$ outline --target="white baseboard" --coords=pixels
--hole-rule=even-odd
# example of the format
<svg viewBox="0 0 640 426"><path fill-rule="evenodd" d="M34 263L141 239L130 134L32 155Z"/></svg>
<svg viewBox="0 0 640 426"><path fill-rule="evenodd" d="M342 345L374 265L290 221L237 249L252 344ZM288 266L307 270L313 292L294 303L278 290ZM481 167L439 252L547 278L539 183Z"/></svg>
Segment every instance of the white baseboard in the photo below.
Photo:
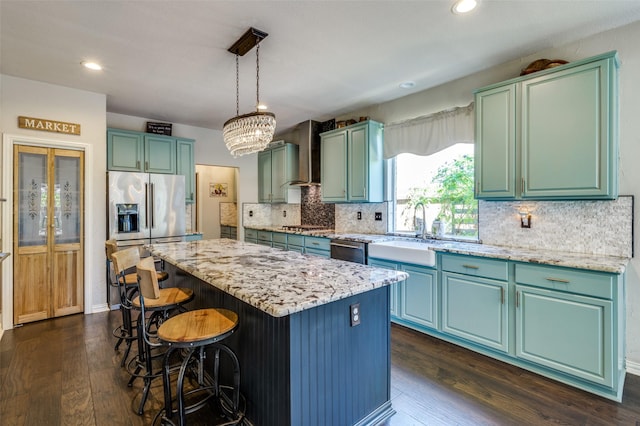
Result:
<svg viewBox="0 0 640 426"><path fill-rule="evenodd" d="M632 362L628 360L626 360L626 367L627 373L636 375L640 376L640 363L634 362Z"/></svg>
<svg viewBox="0 0 640 426"><path fill-rule="evenodd" d="M102 312L106 312L110 310L109 305L106 303L102 303L104 304L93 305L92 307L92 311L87 313L95 313Z"/></svg>

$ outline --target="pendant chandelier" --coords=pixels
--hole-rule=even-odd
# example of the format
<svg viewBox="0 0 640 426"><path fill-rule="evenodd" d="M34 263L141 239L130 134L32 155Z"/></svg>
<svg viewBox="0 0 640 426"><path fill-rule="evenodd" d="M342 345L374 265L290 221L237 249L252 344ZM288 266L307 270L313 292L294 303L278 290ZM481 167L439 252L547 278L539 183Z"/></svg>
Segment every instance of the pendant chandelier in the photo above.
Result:
<svg viewBox="0 0 640 426"><path fill-rule="evenodd" d="M247 32L227 50L236 55L236 116L226 121L223 127L223 136L225 144L232 155L236 157L261 151L272 141L276 123L274 113L259 111L265 107L260 104L259 93L259 43L269 34L251 27ZM239 58L256 46L256 111L243 115L239 115Z"/></svg>

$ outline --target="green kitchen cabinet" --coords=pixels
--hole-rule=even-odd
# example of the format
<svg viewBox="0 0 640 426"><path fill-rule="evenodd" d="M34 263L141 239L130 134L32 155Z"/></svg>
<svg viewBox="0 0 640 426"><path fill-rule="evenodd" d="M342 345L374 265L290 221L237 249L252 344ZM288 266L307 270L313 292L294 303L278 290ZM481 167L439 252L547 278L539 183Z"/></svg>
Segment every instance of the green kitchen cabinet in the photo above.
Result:
<svg viewBox="0 0 640 426"><path fill-rule="evenodd" d="M246 228L245 229L244 235L245 233L244 241L246 242L258 244L258 231L254 229Z"/></svg>
<svg viewBox="0 0 640 426"><path fill-rule="evenodd" d="M237 240L237 227L234 226L222 225L220 227L220 238L225 238L235 240ZM246 232L245 235L246 237Z"/></svg>
<svg viewBox="0 0 640 426"><path fill-rule="evenodd" d="M272 247L277 248L279 248L283 250L287 250L287 234L285 233L277 232L273 232L272 235Z"/></svg>
<svg viewBox="0 0 640 426"><path fill-rule="evenodd" d="M330 238L311 236L305 236L304 241L304 253L323 257L330 258Z"/></svg>
<svg viewBox="0 0 640 426"><path fill-rule="evenodd" d="M288 143L284 143L258 153L258 201L261 203L299 203L299 188L290 188L290 183L295 182L299 177L299 172L298 145Z"/></svg>
<svg viewBox="0 0 640 426"><path fill-rule="evenodd" d="M107 170L136 172L140 172L144 171L145 154L144 141L144 134L139 132L125 131L127 130L108 129L107 134Z"/></svg>
<svg viewBox="0 0 640 426"><path fill-rule="evenodd" d="M442 312L442 332L505 353L509 352L509 317L507 265L507 261L475 258L467 256L442 255L442 264L441 284L442 298L441 304ZM505 275L501 277L500 271L505 271Z"/></svg>
<svg viewBox="0 0 640 426"><path fill-rule="evenodd" d="M273 233L269 231L265 231L259 230L257 232L257 244L264 245L271 247L273 246Z"/></svg>
<svg viewBox="0 0 640 426"><path fill-rule="evenodd" d="M516 294L516 356L521 358L611 389L617 389L620 372L619 367L624 364L624 329L621 325L623 308L620 290L625 288L619 275L574 270L549 266L519 265L515 268Z"/></svg>
<svg viewBox="0 0 640 426"><path fill-rule="evenodd" d="M618 90L617 75L618 61L615 51L605 54L542 71L483 88L475 91L476 137L475 162L476 198L491 200L526 199L556 200L573 199L615 199L618 195Z"/></svg>
<svg viewBox="0 0 640 426"><path fill-rule="evenodd" d="M383 202L383 124L369 120L321 134L321 166L322 198L323 202Z"/></svg>
<svg viewBox="0 0 640 426"><path fill-rule="evenodd" d="M399 317L398 298L399 288L402 282L398 282L390 285L390 308L391 320L394 322L398 322ZM393 261L373 258L369 258L368 263L370 266L394 270L398 270L399 263Z"/></svg>
<svg viewBox="0 0 640 426"><path fill-rule="evenodd" d="M190 139L176 138L176 174L185 176L185 193L186 203L195 203L195 158L194 149L195 141Z"/></svg>
<svg viewBox="0 0 640 426"><path fill-rule="evenodd" d="M300 253L304 253L305 236L296 234L289 234L287 237L287 250L291 251L295 251Z"/></svg>
<svg viewBox="0 0 640 426"><path fill-rule="evenodd" d="M160 135L144 134L145 157L144 172L154 173L176 174L176 138L168 136Z"/></svg>
<svg viewBox="0 0 640 426"><path fill-rule="evenodd" d="M409 327L421 330L425 328L438 329L439 298L436 269L428 267L383 259L369 258L368 265L407 272L410 276L405 280L390 286L390 310L392 321Z"/></svg>
<svg viewBox="0 0 640 426"><path fill-rule="evenodd" d="M185 175L185 203L195 203L195 171L194 148L195 140L133 131L108 128L107 133L107 170Z"/></svg>

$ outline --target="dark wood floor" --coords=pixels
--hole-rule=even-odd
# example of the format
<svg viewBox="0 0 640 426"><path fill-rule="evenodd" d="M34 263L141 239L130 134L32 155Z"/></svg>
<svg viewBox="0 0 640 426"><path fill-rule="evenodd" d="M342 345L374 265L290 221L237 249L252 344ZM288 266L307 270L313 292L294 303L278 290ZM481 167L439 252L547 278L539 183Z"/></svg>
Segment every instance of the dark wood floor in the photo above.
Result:
<svg viewBox="0 0 640 426"><path fill-rule="evenodd" d="M392 398L397 414L387 422L386 426L455 425L523 425L557 424L574 425L640 425L640 377L629 375L626 382L623 404L617 403L586 393L396 325L392 327ZM119 320L117 312L78 315L30 324L5 332L0 343L0 425L148 425L161 403L161 382L156 380L144 417L134 415L133 408L138 401L141 386L139 380L132 389L125 386L129 376L118 366L119 354L114 352L111 331Z"/></svg>

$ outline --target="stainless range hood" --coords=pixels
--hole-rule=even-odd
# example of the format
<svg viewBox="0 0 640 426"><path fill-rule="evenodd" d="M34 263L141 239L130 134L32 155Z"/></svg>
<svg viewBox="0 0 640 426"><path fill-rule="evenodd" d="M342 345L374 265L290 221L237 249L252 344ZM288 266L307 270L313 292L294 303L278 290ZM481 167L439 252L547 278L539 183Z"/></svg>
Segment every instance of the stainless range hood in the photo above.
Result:
<svg viewBox="0 0 640 426"><path fill-rule="evenodd" d="M319 132L321 123L312 120L308 120L298 124L292 131L290 138L286 139L299 146L299 180L291 182L291 186L307 186L320 185L321 180L320 177L320 141Z"/></svg>

